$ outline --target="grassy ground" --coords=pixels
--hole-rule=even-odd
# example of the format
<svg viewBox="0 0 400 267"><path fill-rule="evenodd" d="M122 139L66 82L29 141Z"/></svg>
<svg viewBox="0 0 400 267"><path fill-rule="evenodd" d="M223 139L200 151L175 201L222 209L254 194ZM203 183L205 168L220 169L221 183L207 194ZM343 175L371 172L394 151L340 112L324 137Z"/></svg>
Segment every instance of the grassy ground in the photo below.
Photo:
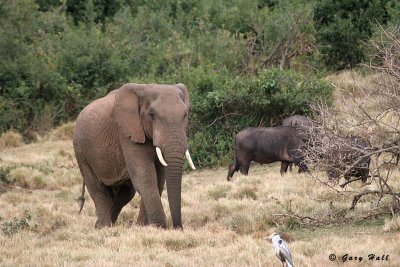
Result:
<svg viewBox="0 0 400 267"><path fill-rule="evenodd" d="M95 212L93 203L89 198L80 216L78 212L78 199L81 187L81 177L74 158L71 141L49 141L0 151L0 228L0 266L223 266L282 266L272 253L271 245L263 239L277 227L292 240L289 244L296 266L400 266L400 220L391 221L389 217L364 220L352 219L345 223L315 226L302 225L307 221L289 215L297 214L325 220L335 220L334 216L342 216L340 212L351 204L350 193L338 193L306 175L293 172L281 177L278 165L252 166L248 177L235 173L233 182L226 182L227 167L186 173L183 179L183 217L184 231L163 230L152 227L139 227L134 223L139 211L139 195L135 197L122 211L116 226L100 230L94 230ZM354 211L345 216L360 218L377 203L371 198L364 198ZM375 254L377 258L388 254L388 261L368 261L368 254ZM341 257L346 254L352 257L363 257L361 263L355 260L343 262ZM168 202L164 193L162 202L169 218ZM328 260L331 253L337 254L337 261ZM361 185L356 183L347 188L348 192ZM326 180L325 174L318 174L319 179ZM397 180L400 175L396 169Z"/></svg>

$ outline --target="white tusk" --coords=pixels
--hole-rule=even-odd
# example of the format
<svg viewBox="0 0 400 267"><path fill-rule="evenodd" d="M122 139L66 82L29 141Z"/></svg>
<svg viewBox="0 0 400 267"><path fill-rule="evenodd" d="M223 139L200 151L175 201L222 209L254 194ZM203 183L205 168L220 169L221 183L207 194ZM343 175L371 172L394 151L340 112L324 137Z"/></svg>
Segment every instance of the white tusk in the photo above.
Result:
<svg viewBox="0 0 400 267"><path fill-rule="evenodd" d="M164 159L160 148L158 147L156 147L156 153L160 162L163 166L168 166Z"/></svg>
<svg viewBox="0 0 400 267"><path fill-rule="evenodd" d="M194 170L196 169L194 165L190 155L189 150L186 150L185 155L189 163L190 167Z"/></svg>

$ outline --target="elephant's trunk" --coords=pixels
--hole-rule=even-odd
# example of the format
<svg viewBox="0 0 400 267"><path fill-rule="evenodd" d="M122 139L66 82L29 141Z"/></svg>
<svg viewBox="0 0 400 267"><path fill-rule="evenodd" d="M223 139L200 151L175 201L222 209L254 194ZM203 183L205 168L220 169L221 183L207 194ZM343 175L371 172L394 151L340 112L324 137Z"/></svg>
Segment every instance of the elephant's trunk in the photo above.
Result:
<svg viewBox="0 0 400 267"><path fill-rule="evenodd" d="M182 228L181 209L181 188L182 182L183 160L183 152L169 152L171 153L166 152L165 155L168 165L165 169L166 181L168 198L173 225L174 228Z"/></svg>

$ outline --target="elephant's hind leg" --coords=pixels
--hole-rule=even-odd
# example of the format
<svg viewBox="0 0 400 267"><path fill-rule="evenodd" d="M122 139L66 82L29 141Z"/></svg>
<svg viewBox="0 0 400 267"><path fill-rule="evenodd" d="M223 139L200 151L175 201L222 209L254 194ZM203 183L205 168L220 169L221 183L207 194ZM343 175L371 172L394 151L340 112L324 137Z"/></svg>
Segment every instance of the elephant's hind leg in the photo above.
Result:
<svg viewBox="0 0 400 267"><path fill-rule="evenodd" d="M83 155L76 153L77 160L80 170L89 193L95 204L96 214L98 218L95 225L96 228L101 228L107 226L111 226L112 222L111 219L112 195L108 187L100 183L89 165Z"/></svg>
<svg viewBox="0 0 400 267"><path fill-rule="evenodd" d="M112 220L111 218L113 202L112 194L109 188L102 184L97 184L95 185L91 184L87 185L88 190L95 204L96 214L98 218L95 225L96 228L101 228L107 226L112 226Z"/></svg>
<svg viewBox="0 0 400 267"><path fill-rule="evenodd" d="M123 207L134 197L135 193L131 180L129 178L126 185L119 186L118 188L113 189L113 202L111 210L111 221L113 225L116 221Z"/></svg>

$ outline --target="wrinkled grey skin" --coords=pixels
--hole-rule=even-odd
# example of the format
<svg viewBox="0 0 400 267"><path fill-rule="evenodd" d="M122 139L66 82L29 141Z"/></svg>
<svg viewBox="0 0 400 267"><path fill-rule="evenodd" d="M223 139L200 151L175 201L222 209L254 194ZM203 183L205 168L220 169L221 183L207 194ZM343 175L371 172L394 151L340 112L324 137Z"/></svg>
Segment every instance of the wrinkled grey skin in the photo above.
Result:
<svg viewBox="0 0 400 267"><path fill-rule="evenodd" d="M345 179L348 180L352 177L361 178L362 182L366 182L369 175L369 167L371 160L371 156L362 156L369 153L368 152L371 148L370 142L358 136L354 136L347 139L347 141L350 146L342 147L338 152L340 157L343 158L343 163L350 166L354 164L362 157L362 159L352 168L344 174ZM342 165L333 164L331 168L327 170L328 177L331 181L339 178L341 172L346 170L346 166Z"/></svg>
<svg viewBox="0 0 400 267"><path fill-rule="evenodd" d="M292 116L285 118L282 122L282 126L291 126L296 127L297 131L297 133L302 140L303 140L306 144L310 137L308 131L309 127L313 125L310 119L304 116L300 115L292 115ZM292 164L289 164L289 170L292 171ZM301 169L299 169L299 172L301 172ZM284 164L283 161L282 164ZM281 168L282 170L282 165Z"/></svg>
<svg viewBox="0 0 400 267"><path fill-rule="evenodd" d="M307 171L307 167L303 162L304 159L300 150L304 148L304 142L297 136L295 127L282 127L256 128L246 128L238 133L235 138L235 153L234 162L229 165L227 179L229 181L231 180L234 173L239 170L247 176L251 161L254 161L261 164L266 164L278 161L282 161L281 170L281 174L287 171L287 168L290 162L297 164L302 171Z"/></svg>
<svg viewBox="0 0 400 267"><path fill-rule="evenodd" d="M134 196L137 191L141 196L140 212L137 220L140 225L152 224L164 228L168 225L161 201L161 196L166 180L169 204L174 228L182 228L181 215L181 192L182 170L184 154L188 146L186 134L188 125L189 99L187 89L183 84L173 85L149 84L135 84L131 83L125 85L102 98L95 100L82 110L77 119L73 142L76 158L86 186L95 205L97 217L96 228L110 226L115 223L121 210ZM161 166L156 154L155 146L160 148L168 167Z"/></svg>

